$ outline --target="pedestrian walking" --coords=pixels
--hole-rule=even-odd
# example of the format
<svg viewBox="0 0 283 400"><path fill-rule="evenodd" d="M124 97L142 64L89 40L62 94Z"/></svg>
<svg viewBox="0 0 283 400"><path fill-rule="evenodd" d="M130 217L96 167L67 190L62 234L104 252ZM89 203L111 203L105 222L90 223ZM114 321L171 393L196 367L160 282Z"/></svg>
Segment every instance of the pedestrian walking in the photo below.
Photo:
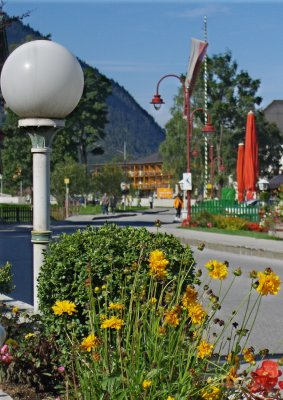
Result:
<svg viewBox="0 0 283 400"><path fill-rule="evenodd" d="M174 221L180 221L181 216L181 212L183 205L182 195L178 194L175 199L173 205L176 211L176 215Z"/></svg>
<svg viewBox="0 0 283 400"><path fill-rule="evenodd" d="M152 192L149 196L149 201L150 209L154 208L153 207L153 195Z"/></svg>
<svg viewBox="0 0 283 400"><path fill-rule="evenodd" d="M104 214L108 214L108 209L110 201L108 196L105 192L101 200L102 209L102 213Z"/></svg>
<svg viewBox="0 0 283 400"><path fill-rule="evenodd" d="M116 209L117 205L117 198L115 194L111 196L110 199L110 208L112 213L114 213Z"/></svg>

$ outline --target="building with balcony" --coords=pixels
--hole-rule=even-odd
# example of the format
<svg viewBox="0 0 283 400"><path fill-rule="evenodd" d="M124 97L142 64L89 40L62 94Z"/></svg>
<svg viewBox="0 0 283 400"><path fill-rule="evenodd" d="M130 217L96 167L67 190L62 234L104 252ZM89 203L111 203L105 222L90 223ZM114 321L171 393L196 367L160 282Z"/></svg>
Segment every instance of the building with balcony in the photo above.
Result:
<svg viewBox="0 0 283 400"><path fill-rule="evenodd" d="M117 164L123 171L128 180L131 189L142 192L141 193L145 196L150 193L154 192L158 198L172 198L174 188L174 184L172 175L164 171L162 157L158 152L150 155L133 161L121 162ZM99 173L104 164L96 164L91 167L93 173Z"/></svg>

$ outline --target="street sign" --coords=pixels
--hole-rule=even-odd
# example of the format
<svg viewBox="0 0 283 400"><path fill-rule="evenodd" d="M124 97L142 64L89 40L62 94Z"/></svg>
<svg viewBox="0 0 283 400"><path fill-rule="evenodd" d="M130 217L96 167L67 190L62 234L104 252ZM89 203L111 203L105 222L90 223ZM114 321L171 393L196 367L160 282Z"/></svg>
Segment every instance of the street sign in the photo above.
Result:
<svg viewBox="0 0 283 400"><path fill-rule="evenodd" d="M125 182L121 182L120 186L122 194L128 194L130 189L130 184L129 184Z"/></svg>
<svg viewBox="0 0 283 400"><path fill-rule="evenodd" d="M183 173L183 190L192 190L192 177L191 173Z"/></svg>

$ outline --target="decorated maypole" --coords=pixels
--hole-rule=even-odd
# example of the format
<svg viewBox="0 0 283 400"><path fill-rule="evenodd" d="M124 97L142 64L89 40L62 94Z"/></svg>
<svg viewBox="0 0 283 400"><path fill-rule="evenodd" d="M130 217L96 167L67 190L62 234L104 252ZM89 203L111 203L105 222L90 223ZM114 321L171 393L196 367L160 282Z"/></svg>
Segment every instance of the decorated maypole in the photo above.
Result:
<svg viewBox="0 0 283 400"><path fill-rule="evenodd" d="M205 200L207 197L208 171L208 137L206 133L204 139L205 140L204 147L204 161L205 165L204 172L204 189L203 196ZM207 110L208 106L207 85L208 78L207 73L207 55L205 55L204 62L204 106L205 114L204 112L205 120L205 125L207 122ZM207 44L207 18L208 17L204 16L203 24L204 34L204 40Z"/></svg>

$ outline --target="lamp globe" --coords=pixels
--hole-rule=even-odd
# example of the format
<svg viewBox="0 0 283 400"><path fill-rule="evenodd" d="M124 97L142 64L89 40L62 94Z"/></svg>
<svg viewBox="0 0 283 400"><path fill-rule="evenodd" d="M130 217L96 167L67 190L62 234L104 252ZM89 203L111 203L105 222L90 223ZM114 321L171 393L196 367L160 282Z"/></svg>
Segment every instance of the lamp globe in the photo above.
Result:
<svg viewBox="0 0 283 400"><path fill-rule="evenodd" d="M3 67L1 75L1 88L2 94L6 103L11 110L21 118L43 118L64 119L77 105L82 95L84 84L84 78L82 69L77 59L63 46L54 42L46 40L36 40L24 44L15 49L8 57Z"/></svg>

